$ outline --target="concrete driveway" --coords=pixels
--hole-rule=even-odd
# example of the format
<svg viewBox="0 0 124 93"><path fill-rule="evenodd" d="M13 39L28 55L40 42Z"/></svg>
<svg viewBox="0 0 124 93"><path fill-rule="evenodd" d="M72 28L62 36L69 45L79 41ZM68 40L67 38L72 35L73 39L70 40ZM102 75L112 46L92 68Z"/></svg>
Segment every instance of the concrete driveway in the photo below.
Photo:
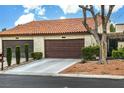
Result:
<svg viewBox="0 0 124 93"><path fill-rule="evenodd" d="M21 66L8 70L3 73L6 74L17 74L22 75L20 74L25 75L36 75L51 74L56 74L67 68L72 65L80 61L79 59L40 59L42 60L38 60L28 64Z"/></svg>

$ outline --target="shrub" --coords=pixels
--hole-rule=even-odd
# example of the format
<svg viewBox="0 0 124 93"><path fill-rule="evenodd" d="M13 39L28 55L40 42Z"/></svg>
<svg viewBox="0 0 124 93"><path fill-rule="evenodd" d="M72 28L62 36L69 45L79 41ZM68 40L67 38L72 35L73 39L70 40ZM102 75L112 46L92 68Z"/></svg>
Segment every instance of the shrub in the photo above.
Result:
<svg viewBox="0 0 124 93"><path fill-rule="evenodd" d="M29 61L29 44L26 44L24 45L25 49L25 55L26 61Z"/></svg>
<svg viewBox="0 0 124 93"><path fill-rule="evenodd" d="M18 46L16 46L15 54L16 56L16 64L20 64L20 47Z"/></svg>
<svg viewBox="0 0 124 93"><path fill-rule="evenodd" d="M83 56L84 60L95 60L98 55L99 57L99 46L89 46L81 49L82 53L82 58Z"/></svg>
<svg viewBox="0 0 124 93"><path fill-rule="evenodd" d="M81 63L83 64L86 63L88 62L85 60L81 60L80 64Z"/></svg>
<svg viewBox="0 0 124 93"><path fill-rule="evenodd" d="M8 66L11 66L12 56L12 49L11 48L7 48L6 59L7 57L7 62Z"/></svg>
<svg viewBox="0 0 124 93"><path fill-rule="evenodd" d="M124 47L118 49L119 51L123 51L124 53Z"/></svg>
<svg viewBox="0 0 124 93"><path fill-rule="evenodd" d="M124 50L120 49L116 50L113 50L112 53L112 58L124 58Z"/></svg>
<svg viewBox="0 0 124 93"><path fill-rule="evenodd" d="M42 52L33 52L32 54L31 52L31 56L34 60L37 59L35 60L41 59L43 55Z"/></svg>

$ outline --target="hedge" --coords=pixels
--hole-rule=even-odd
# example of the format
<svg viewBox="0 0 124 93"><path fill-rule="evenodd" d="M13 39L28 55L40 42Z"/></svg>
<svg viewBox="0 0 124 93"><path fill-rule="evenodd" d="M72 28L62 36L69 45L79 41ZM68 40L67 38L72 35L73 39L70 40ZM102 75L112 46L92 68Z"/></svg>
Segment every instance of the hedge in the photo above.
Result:
<svg viewBox="0 0 124 93"><path fill-rule="evenodd" d="M41 52L33 52L32 54L31 52L31 57L35 60L41 59L43 55L43 53Z"/></svg>
<svg viewBox="0 0 124 93"><path fill-rule="evenodd" d="M84 49L84 46L81 50L83 59L88 60L95 60L97 56L98 58L99 54L99 46L90 46L86 47Z"/></svg>
<svg viewBox="0 0 124 93"><path fill-rule="evenodd" d="M16 46L15 52L16 58L16 64L20 64L20 46Z"/></svg>
<svg viewBox="0 0 124 93"><path fill-rule="evenodd" d="M29 44L25 44L24 46L25 50L25 55L26 61L29 61Z"/></svg>
<svg viewBox="0 0 124 93"><path fill-rule="evenodd" d="M6 59L7 57L7 62L8 66L11 66L12 58L12 49L11 48L7 48Z"/></svg>

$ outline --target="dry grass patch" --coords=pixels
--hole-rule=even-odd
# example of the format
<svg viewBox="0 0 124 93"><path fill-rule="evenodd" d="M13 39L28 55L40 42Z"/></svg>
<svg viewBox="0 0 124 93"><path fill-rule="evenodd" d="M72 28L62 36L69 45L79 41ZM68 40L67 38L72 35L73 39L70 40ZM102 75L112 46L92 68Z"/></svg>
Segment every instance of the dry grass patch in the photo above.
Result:
<svg viewBox="0 0 124 93"><path fill-rule="evenodd" d="M70 74L74 73L78 73L82 74L80 73L85 74L93 74L104 75L102 74L106 75L104 74L117 75L124 75L124 60L110 60L109 59L108 64L98 64L97 61L89 61L86 63L81 63L81 62L74 65L68 68L61 72L59 73L65 73L63 74L72 73Z"/></svg>

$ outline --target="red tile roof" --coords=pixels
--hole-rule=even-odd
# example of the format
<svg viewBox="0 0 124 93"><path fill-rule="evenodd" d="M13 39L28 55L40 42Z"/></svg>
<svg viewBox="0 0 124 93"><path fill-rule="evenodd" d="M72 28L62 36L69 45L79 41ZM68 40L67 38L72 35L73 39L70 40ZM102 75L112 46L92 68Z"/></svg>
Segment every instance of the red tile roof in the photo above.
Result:
<svg viewBox="0 0 124 93"><path fill-rule="evenodd" d="M20 35L35 35L50 34L58 34L71 33L86 32L87 32L87 31L83 25L82 24L82 20L84 19L80 18L72 18L74 19L69 19L53 20L37 21L33 21L29 23L21 25L19 25L14 28L4 31L0 32L0 36L10 36L15 35L13 36ZM93 30L94 28L94 23L93 18L88 18L88 23ZM99 19L99 26L101 23L101 19L99 16L98 21Z"/></svg>

